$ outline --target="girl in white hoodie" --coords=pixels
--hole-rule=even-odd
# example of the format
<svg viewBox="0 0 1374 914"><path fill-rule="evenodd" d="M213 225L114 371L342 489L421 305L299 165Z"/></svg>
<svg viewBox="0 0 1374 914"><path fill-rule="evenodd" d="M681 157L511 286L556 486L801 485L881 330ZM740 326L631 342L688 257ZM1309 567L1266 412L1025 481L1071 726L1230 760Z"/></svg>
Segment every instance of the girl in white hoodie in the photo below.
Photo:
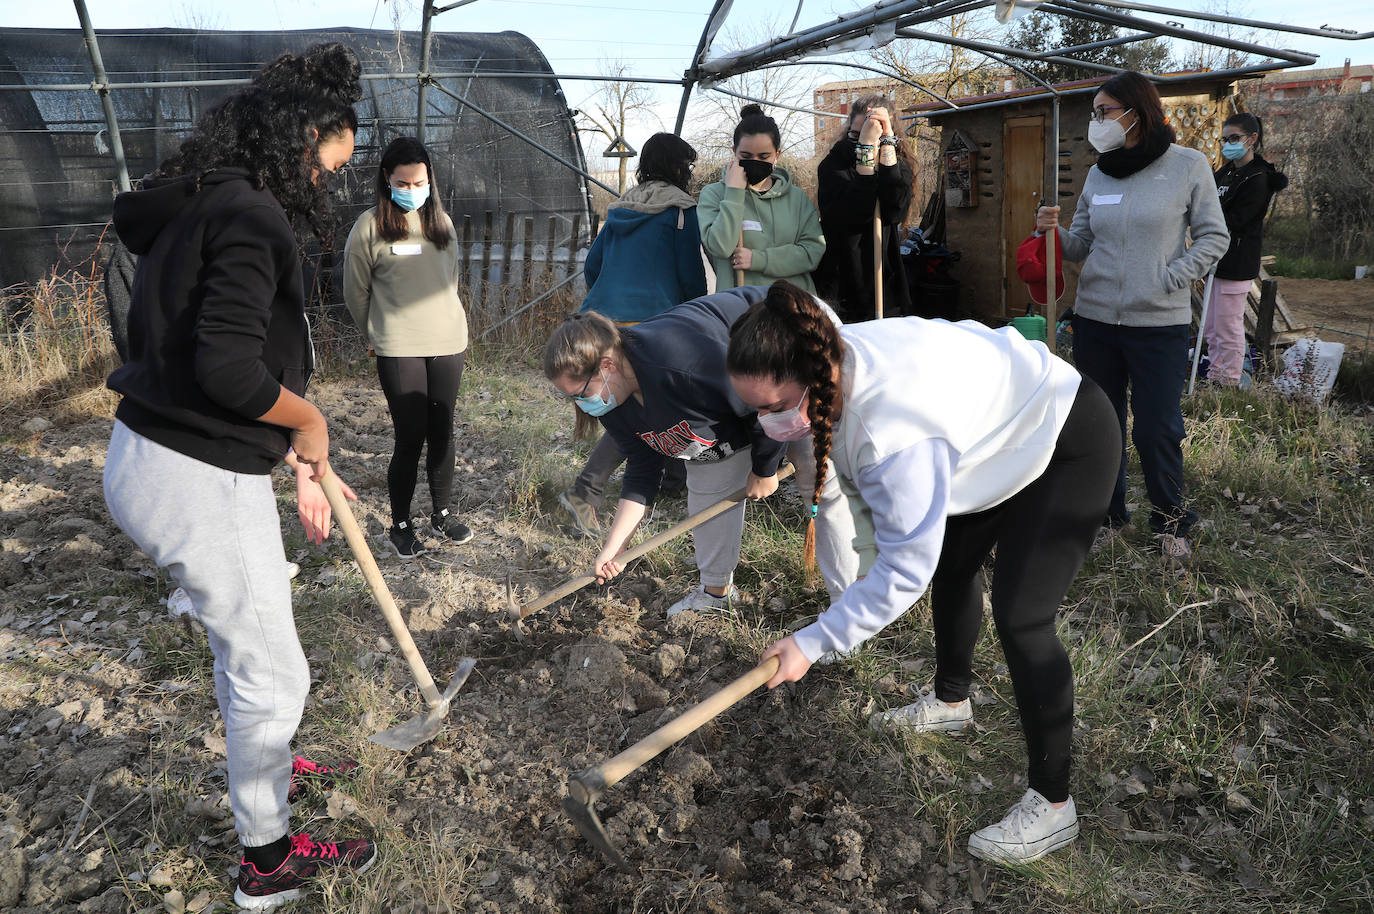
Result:
<svg viewBox="0 0 1374 914"><path fill-rule="evenodd" d="M733 327L726 366L735 391L779 432L807 428L814 438L816 467L831 459L854 516L860 576L814 623L773 644L762 657L779 657L779 670L767 685L799 680L823 653L851 649L901 616L931 586L936 656L935 690L910 706L874 716L875 727L902 726L921 731L962 729L971 719L972 658L983 618L983 563L995 547L991 608L1008 665L1027 742L1030 788L1003 820L970 836L969 851L980 858L1024 863L1065 845L1079 833L1069 783L1073 690L1070 660L1054 629L1057 608L1086 555L1111 494L1121 448L1115 415L1103 392L1039 343L970 321L957 324L905 317L836 327L805 292L781 281Z"/></svg>

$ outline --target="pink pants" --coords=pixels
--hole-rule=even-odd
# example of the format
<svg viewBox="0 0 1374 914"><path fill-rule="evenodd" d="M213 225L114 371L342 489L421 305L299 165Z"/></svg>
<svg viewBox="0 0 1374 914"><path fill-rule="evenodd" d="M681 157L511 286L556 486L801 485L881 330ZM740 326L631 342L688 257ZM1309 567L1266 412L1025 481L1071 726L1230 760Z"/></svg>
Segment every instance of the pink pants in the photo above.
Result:
<svg viewBox="0 0 1374 914"><path fill-rule="evenodd" d="M1238 385L1241 379L1245 349L1244 315L1247 295L1252 286L1253 280L1228 280L1214 279L1212 294L1204 329L1210 363L1208 378L1217 384Z"/></svg>

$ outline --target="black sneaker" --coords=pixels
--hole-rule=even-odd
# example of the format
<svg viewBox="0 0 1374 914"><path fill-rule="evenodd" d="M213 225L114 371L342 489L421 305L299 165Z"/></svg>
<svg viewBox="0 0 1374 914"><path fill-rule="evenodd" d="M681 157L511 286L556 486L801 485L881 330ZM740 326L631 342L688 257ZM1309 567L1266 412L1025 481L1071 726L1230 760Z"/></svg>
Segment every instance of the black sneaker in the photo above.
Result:
<svg viewBox="0 0 1374 914"><path fill-rule="evenodd" d="M388 541L399 557L404 558L414 558L424 554L427 550L419 539L408 521L403 521L394 525L388 532Z"/></svg>
<svg viewBox="0 0 1374 914"><path fill-rule="evenodd" d="M361 839L338 842L315 842L306 834L291 835L291 849L283 863L271 873L263 874L245 858L240 863L234 901L239 907L254 910L266 910L302 897L309 880L329 868L347 868L359 873L365 872L376 859L376 846L372 841Z"/></svg>
<svg viewBox="0 0 1374 914"><path fill-rule="evenodd" d="M340 780L346 778L360 766L358 762L350 759L340 760L331 765L312 762L300 756L294 756L292 764L292 771L288 793L288 802L294 802L311 787L323 790L331 788Z"/></svg>
<svg viewBox="0 0 1374 914"><path fill-rule="evenodd" d="M470 528L452 516L447 508L429 516L436 534L456 544L462 544L472 540L473 534Z"/></svg>

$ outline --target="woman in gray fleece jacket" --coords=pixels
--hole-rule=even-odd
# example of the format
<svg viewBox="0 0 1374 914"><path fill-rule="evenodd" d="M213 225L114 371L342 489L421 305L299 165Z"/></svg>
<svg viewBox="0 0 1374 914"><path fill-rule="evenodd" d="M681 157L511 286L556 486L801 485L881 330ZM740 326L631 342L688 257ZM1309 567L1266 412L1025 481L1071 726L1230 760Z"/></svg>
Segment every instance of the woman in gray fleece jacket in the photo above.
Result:
<svg viewBox="0 0 1374 914"><path fill-rule="evenodd" d="M1191 315L1190 283L1204 277L1226 251L1230 240L1206 156L1174 143L1157 90L1141 73L1124 72L1106 81L1095 95L1088 139L1102 155L1090 170L1069 229L1057 228L1065 259L1083 262L1075 304L1073 357L1077 368L1103 388L1115 406L1125 441L1128 386L1135 421L1132 432L1151 505L1150 527L1160 540L1161 551L1171 560L1186 561L1192 556L1187 537L1198 516L1183 505L1182 441L1185 431L1179 402L1186 374ZM1105 525L1112 530L1130 522L1126 506L1126 456L1123 448L1121 467ZM1037 213L1037 235L1058 226L1059 207L1042 207Z"/></svg>

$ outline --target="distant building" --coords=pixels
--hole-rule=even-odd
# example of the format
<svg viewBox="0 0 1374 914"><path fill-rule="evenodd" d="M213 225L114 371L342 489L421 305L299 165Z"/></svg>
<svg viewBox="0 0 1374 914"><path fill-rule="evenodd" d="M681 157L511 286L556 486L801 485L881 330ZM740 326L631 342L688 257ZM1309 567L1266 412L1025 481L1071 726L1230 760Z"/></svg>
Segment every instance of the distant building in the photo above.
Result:
<svg viewBox="0 0 1374 914"><path fill-rule="evenodd" d="M1283 70L1266 74L1257 84L1247 87L1247 93L1268 101L1340 95L1347 95L1374 91L1374 65L1358 65L1352 67L1350 59L1346 59L1342 67L1299 70Z"/></svg>

